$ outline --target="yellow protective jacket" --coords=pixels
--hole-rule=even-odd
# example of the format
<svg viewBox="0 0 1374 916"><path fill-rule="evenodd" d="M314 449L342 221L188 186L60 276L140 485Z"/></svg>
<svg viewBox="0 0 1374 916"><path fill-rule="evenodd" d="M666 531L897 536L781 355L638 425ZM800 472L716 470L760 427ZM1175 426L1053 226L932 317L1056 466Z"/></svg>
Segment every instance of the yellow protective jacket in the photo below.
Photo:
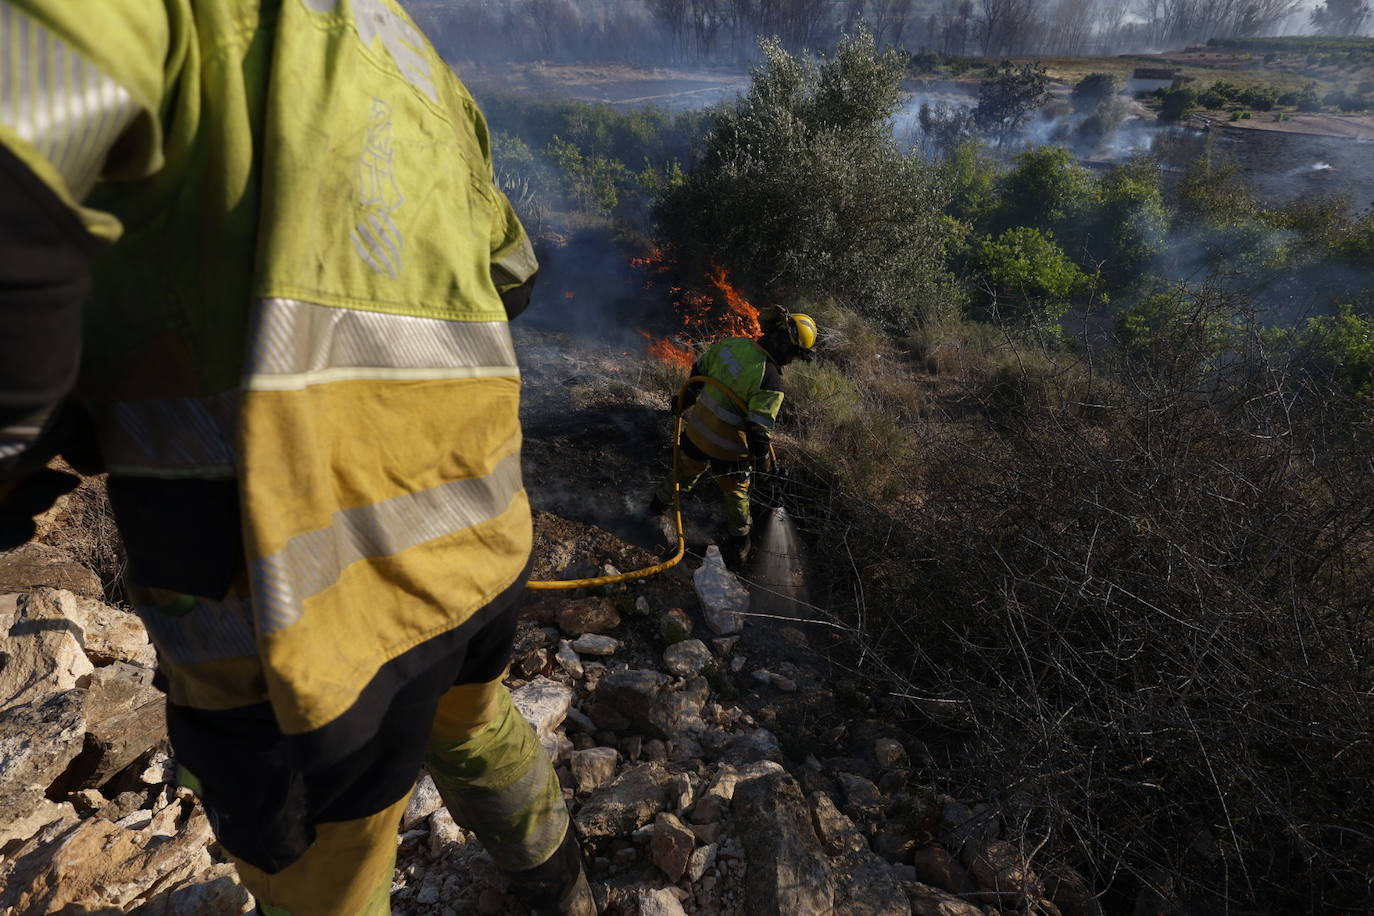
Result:
<svg viewBox="0 0 1374 916"><path fill-rule="evenodd" d="M727 386L749 410L743 412L737 403L713 386L701 384L701 392L684 412L685 434L692 445L707 457L723 461L743 461L765 452L784 397L781 387L781 372L763 347L750 338L728 338L712 344L695 363L691 374L709 377Z"/></svg>
<svg viewBox="0 0 1374 916"><path fill-rule="evenodd" d="M522 286L536 270L532 249L506 198L493 186L487 128L467 91L393 0L0 0L0 142L77 213L91 234L113 243L98 259L78 388L93 412L114 493L134 492L144 500L116 499L121 528L155 544L130 543L131 554L154 555L204 543L222 572L196 580L224 586L189 588L171 564L150 564L138 584L184 593L150 629L162 655L171 703L212 711L263 703L305 767L336 760L365 744L392 695L461 646L468 632L507 606L522 587L531 545L530 512L520 473L519 376L501 295ZM160 524L136 524L146 505L159 506Z"/></svg>

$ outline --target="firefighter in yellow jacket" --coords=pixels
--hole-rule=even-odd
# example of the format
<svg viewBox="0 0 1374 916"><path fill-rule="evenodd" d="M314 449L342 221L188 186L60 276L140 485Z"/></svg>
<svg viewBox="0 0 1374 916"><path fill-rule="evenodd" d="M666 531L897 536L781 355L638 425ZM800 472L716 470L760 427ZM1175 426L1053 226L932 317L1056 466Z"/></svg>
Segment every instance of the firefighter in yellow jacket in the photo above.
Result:
<svg viewBox="0 0 1374 916"><path fill-rule="evenodd" d="M746 561L750 548L750 488L752 467L771 473L773 464L771 436L783 401L781 369L796 359L812 360L818 335L818 327L812 317L773 306L764 312L761 338L731 338L718 341L705 350L692 367L691 375L712 378L734 393L734 399L712 385L700 382L688 386L675 408L685 419L677 463L677 482L682 492L689 491L708 468L723 496L725 541L721 551L728 563L737 567ZM654 494L652 510L661 512L671 501L673 482L671 473Z"/></svg>
<svg viewBox="0 0 1374 916"><path fill-rule="evenodd" d="M492 180L488 131L471 97L393 0L0 0L0 536L12 544L32 533L30 518L71 483L42 465L58 451L91 453L79 431L88 423L109 476L109 493L128 551L131 594L157 648L174 751L264 914L387 914L397 822L424 761L456 819L473 830L536 912L595 911L552 765L501 684L531 550L530 507L520 478L519 375L506 318L527 300L536 265L526 234Z"/></svg>

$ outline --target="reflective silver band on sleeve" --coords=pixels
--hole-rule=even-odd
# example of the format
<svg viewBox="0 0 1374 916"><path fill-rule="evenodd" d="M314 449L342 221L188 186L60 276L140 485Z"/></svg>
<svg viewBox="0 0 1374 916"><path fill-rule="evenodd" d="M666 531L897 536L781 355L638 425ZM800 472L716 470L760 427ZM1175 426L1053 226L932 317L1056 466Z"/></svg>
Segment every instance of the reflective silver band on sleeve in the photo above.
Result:
<svg viewBox="0 0 1374 916"><path fill-rule="evenodd" d="M159 653L175 664L183 665L256 655L257 649L253 628L251 602L248 598L232 595L218 601L207 598L196 598L190 609L176 614L168 613L158 607L136 603L135 608Z"/></svg>
<svg viewBox="0 0 1374 916"><path fill-rule="evenodd" d="M91 403L107 465L113 472L158 477L226 478L235 475L237 466L236 438L240 390L298 390L313 385L356 379L401 380L493 377L518 378L520 372L506 322L469 322L422 318L326 306L290 299L265 299L260 301L245 375L239 388L211 395Z"/></svg>
<svg viewBox="0 0 1374 916"><path fill-rule="evenodd" d="M129 92L26 13L0 2L0 121L33 147L61 175L72 198L81 201L99 177L109 151L139 111Z"/></svg>
<svg viewBox="0 0 1374 916"><path fill-rule="evenodd" d="M243 387L252 390L282 390L347 379L413 379L473 377L518 377L519 371L508 326L505 321L474 322L426 318L321 305L293 299L269 298L261 300L252 338L253 342Z"/></svg>

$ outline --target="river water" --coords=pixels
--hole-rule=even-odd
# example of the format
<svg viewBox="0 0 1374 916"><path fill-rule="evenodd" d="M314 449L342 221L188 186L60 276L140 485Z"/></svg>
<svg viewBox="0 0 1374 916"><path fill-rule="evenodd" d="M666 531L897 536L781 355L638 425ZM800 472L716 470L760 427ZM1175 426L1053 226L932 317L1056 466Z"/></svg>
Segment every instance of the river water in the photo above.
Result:
<svg viewBox="0 0 1374 916"><path fill-rule="evenodd" d="M1348 138L1217 125L1206 131L1183 128L1157 128L1166 139L1154 148L1167 171L1180 171L1193 159L1200 156L1215 162L1234 162L1247 184L1264 204L1278 204L1301 198L1341 195L1348 196L1352 213L1362 213L1374 208L1374 138Z"/></svg>

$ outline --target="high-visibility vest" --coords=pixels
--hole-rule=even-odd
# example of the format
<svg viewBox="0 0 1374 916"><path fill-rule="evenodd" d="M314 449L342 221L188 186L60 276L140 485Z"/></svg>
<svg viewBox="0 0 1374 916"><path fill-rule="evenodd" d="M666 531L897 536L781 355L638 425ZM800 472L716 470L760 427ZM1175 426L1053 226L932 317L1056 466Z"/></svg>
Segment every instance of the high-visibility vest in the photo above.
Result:
<svg viewBox="0 0 1374 916"><path fill-rule="evenodd" d="M464 630L520 589L531 546L530 512L520 473L519 374L500 294L524 283L536 270L532 248L509 203L493 184L487 128L469 93L393 0L0 0L0 140L110 245L98 261L79 386L94 415L111 475L148 480L236 480L254 613L249 645L216 629L225 620L159 643L181 670L206 670L219 685L263 679L279 727L327 760L357 747L392 691L464 638ZM172 680L171 701L208 709L232 707L244 697L234 689L208 693Z"/></svg>
<svg viewBox="0 0 1374 916"><path fill-rule="evenodd" d="M748 408L745 412L729 397L711 385L704 385L700 395L684 414L687 438L708 457L729 461L740 461L750 458L748 431L752 424L763 436L771 433L784 398L780 389L780 373L770 362L767 352L754 340L747 338L730 338L713 343L696 362L696 370L722 383L737 395Z"/></svg>

